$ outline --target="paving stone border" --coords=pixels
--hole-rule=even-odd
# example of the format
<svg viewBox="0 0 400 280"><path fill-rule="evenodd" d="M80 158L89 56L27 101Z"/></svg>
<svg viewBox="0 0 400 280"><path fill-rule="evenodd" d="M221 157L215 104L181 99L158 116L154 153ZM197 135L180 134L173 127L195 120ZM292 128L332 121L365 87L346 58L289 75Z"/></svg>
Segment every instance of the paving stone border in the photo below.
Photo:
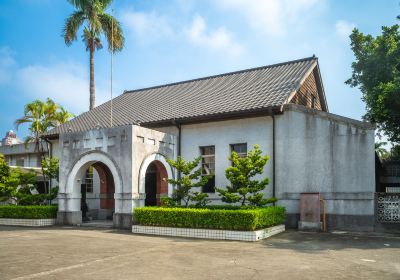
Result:
<svg viewBox="0 0 400 280"><path fill-rule="evenodd" d="M19 226L39 227L50 226L52 226L56 224L56 219L24 219L4 218L0 218L0 225Z"/></svg>
<svg viewBox="0 0 400 280"><path fill-rule="evenodd" d="M279 225L267 228L254 231L244 231L222 230L207 229L187 228L161 227L154 226L132 225L132 232L138 234L181 237L196 238L209 239L228 240L247 241L252 242L264 239L282 232L285 231L285 225Z"/></svg>

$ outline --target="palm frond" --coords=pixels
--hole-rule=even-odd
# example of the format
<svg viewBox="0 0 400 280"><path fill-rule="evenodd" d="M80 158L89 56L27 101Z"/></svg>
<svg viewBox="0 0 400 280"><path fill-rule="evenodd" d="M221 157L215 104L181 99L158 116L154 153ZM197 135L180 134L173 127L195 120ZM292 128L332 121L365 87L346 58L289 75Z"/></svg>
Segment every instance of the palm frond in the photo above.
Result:
<svg viewBox="0 0 400 280"><path fill-rule="evenodd" d="M22 124L31 122L31 117L27 117L26 116L22 117L18 119L14 122L14 124L17 130L18 130L19 126Z"/></svg>
<svg viewBox="0 0 400 280"><path fill-rule="evenodd" d="M62 35L67 46L71 45L73 41L77 39L77 33L80 27L83 23L86 17L85 18L85 13L82 11L76 11L73 13L66 19L64 27L62 33Z"/></svg>
<svg viewBox="0 0 400 280"><path fill-rule="evenodd" d="M92 1L88 0L68 0L68 2L76 8L82 10L82 11L86 9L84 8L91 4Z"/></svg>
<svg viewBox="0 0 400 280"><path fill-rule="evenodd" d="M92 31L92 32L87 28L85 27L82 37L82 41L84 42L87 51L92 50L98 50L102 48L103 47L101 43L101 41L99 37L99 33L97 32L98 33Z"/></svg>
<svg viewBox="0 0 400 280"><path fill-rule="evenodd" d="M116 19L112 16L106 13L104 13L98 16L101 23L102 29L103 30L108 42L108 47L111 52L121 51L123 48L125 40L121 26L117 19Z"/></svg>
<svg viewBox="0 0 400 280"><path fill-rule="evenodd" d="M103 8L104 11L110 4L111 4L113 0L99 0L99 1L101 4Z"/></svg>
<svg viewBox="0 0 400 280"><path fill-rule="evenodd" d="M29 143L30 143L36 140L35 137L31 136L27 136L26 138L25 136L24 142L25 148L28 148Z"/></svg>

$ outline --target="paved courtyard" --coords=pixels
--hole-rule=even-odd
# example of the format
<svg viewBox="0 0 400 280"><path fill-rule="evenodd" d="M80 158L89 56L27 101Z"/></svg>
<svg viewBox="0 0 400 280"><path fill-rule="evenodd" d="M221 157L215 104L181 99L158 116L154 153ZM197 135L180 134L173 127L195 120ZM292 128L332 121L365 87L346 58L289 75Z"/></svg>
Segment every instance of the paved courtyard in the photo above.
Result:
<svg viewBox="0 0 400 280"><path fill-rule="evenodd" d="M227 241L216 241L158 237L139 236L126 232L102 229L56 228L34 229L11 227L0 227L0 279L168 279L400 279L400 237L374 234L354 234L340 233L332 234L304 233L293 231L288 231L266 240L255 243L250 243Z"/></svg>

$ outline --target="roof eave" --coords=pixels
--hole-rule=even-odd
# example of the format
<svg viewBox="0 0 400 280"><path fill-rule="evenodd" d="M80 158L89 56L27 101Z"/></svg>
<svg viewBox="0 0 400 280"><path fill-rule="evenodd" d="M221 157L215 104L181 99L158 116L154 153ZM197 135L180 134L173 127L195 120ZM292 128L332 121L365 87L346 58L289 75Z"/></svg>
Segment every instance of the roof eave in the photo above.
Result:
<svg viewBox="0 0 400 280"><path fill-rule="evenodd" d="M234 119L255 117L264 116L270 116L280 114L282 113L280 104L275 106L270 106L265 108L261 108L245 110L239 111L214 114L205 115L193 117L182 118L168 119L160 121L151 122L147 122L141 123L141 126L150 127L158 127L167 126L173 124L191 124L212 122L230 120Z"/></svg>

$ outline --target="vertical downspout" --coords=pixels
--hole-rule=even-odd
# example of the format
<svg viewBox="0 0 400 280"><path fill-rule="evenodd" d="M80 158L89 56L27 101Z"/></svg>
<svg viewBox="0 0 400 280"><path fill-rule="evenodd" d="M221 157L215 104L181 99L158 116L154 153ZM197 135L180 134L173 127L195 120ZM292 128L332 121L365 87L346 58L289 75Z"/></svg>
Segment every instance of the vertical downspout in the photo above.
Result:
<svg viewBox="0 0 400 280"><path fill-rule="evenodd" d="M273 174L272 183L272 195L275 199L276 195L276 188L275 177L276 179L275 172L275 135L275 116L273 112L272 115L272 122L273 126L272 137L272 150L273 148L272 163ZM275 207L275 202L273 204Z"/></svg>
<svg viewBox="0 0 400 280"><path fill-rule="evenodd" d="M181 155L181 124L174 119L173 118L172 123L176 128L177 126L178 132L178 140L177 153L177 157L180 157ZM179 180L181 178L181 174L179 170L177 174L177 179Z"/></svg>
<svg viewBox="0 0 400 280"><path fill-rule="evenodd" d="M177 126L178 128L178 151L177 151L179 158L181 155L181 125L179 122ZM177 176L178 180L181 179L181 173L182 172L178 171Z"/></svg>

